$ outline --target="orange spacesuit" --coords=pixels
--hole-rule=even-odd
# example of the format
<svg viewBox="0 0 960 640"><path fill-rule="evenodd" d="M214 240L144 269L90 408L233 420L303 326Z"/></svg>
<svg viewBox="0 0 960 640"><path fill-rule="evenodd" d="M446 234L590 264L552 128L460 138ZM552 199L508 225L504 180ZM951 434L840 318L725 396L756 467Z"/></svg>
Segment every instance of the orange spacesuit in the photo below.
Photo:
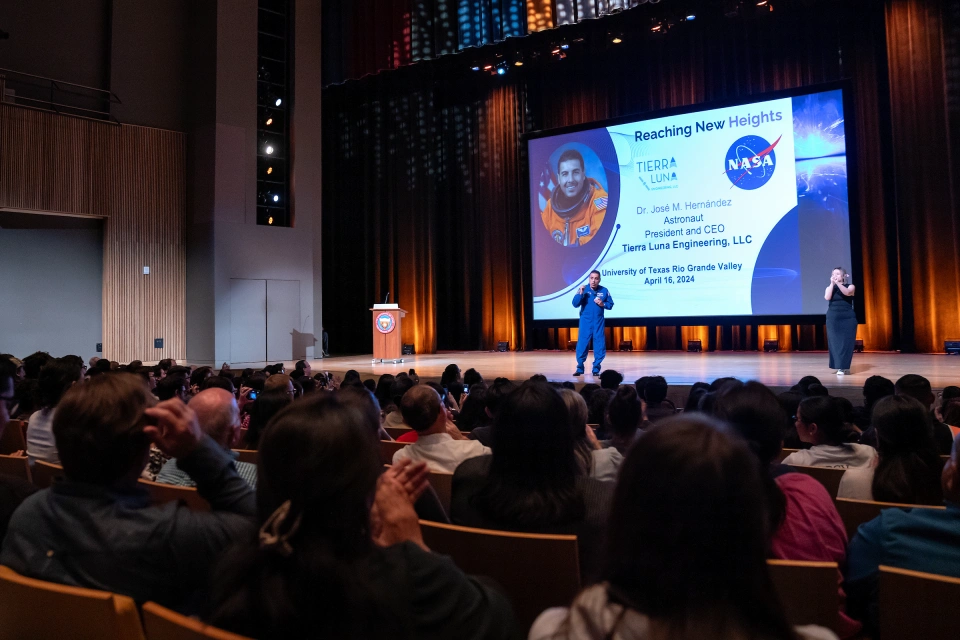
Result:
<svg viewBox="0 0 960 640"><path fill-rule="evenodd" d="M559 192L559 187L554 193L541 214L543 223L555 241L563 246L577 246L585 244L591 240L599 229L604 219L608 203L608 194L596 179L586 178L585 192L577 198L577 203L566 211L558 211L554 204Z"/></svg>

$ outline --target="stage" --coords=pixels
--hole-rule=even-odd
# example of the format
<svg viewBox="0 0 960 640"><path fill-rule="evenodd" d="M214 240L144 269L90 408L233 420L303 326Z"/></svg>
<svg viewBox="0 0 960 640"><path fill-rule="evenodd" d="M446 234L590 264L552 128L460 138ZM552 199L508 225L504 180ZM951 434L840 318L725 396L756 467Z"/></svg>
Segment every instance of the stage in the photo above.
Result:
<svg viewBox="0 0 960 640"><path fill-rule="evenodd" d="M827 367L827 352L722 352L700 353L672 352L608 352L602 369L615 369L624 375L624 382L632 382L643 375L663 375L672 387L685 388L698 381L710 381L719 377L731 376L744 380L758 380L778 390L789 388L803 376L814 375L837 395L858 399L864 381L873 374L895 380L908 373L920 374L929 379L935 391L949 385L960 385L960 357L943 354L903 354L895 352L875 352L855 354L850 375L838 376ZM542 372L550 381L599 382L598 378L589 374L592 357L587 360L587 375L573 377L576 361L573 351L492 352L486 351L468 351L409 356L400 364L371 364L371 356L334 357L310 361L314 371L330 371L341 376L349 369L355 369L365 378L415 369L422 379L438 379L448 364L455 363L464 371L475 367L488 382L499 375L518 381Z"/></svg>

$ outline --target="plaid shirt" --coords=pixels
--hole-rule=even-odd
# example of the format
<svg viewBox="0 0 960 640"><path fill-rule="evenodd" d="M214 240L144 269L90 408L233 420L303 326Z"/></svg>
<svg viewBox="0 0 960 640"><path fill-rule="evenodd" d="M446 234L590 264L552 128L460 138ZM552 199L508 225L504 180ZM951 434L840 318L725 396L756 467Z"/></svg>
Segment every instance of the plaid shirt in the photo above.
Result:
<svg viewBox="0 0 960 640"><path fill-rule="evenodd" d="M165 463L157 476L155 481L159 483L188 487L196 487L195 483L187 473L179 469L175 458L171 458ZM238 461L239 454L234 451L229 451L229 453L234 460L234 466L239 476L250 485L251 488L256 489L257 479L257 467L255 464Z"/></svg>

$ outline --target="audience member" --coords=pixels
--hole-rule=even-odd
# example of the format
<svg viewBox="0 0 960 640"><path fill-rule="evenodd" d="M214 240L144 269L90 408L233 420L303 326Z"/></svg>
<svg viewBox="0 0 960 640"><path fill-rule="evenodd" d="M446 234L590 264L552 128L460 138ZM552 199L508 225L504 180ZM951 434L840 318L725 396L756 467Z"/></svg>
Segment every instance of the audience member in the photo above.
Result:
<svg viewBox="0 0 960 640"><path fill-rule="evenodd" d="M838 497L865 500L900 503L937 505L942 502L941 477L942 465L932 434L932 426L929 413L919 402L908 396L890 395L879 400L873 409L873 425L879 441L879 457L871 464L849 469L844 473L839 486Z"/></svg>
<svg viewBox="0 0 960 640"><path fill-rule="evenodd" d="M159 378L161 379L165 378L169 371L172 367L176 366L176 361L173 359L167 358L159 360L158 366L160 370Z"/></svg>
<svg viewBox="0 0 960 640"><path fill-rule="evenodd" d="M720 394L715 415L724 420L743 438L756 457L766 499L771 539L769 552L773 558L791 560L834 562L843 567L845 561L847 538L846 531L832 499L822 484L807 474L792 472L792 468L776 463L782 451L782 427L789 419L772 391L760 383L752 381L742 386L730 386ZM838 586L841 604L837 626L842 638L853 637L862 626L847 616L842 605L844 598L842 587ZM838 573L838 585L842 582L842 575Z"/></svg>
<svg viewBox="0 0 960 640"><path fill-rule="evenodd" d="M604 440L599 443L605 447L613 447L624 457L641 433L640 428L641 422L645 420L643 402L637 395L635 387L626 385L618 388L607 407L604 425L611 438Z"/></svg>
<svg viewBox="0 0 960 640"><path fill-rule="evenodd" d="M605 638L641 640L710 638L721 639L759 638L791 640L797 637L788 624L766 565L767 521L766 504L756 464L746 446L704 418L684 416L653 426L631 451L623 463L610 518L599 581L580 593L569 608L549 609L538 618L529 633L530 640ZM829 631L797 629L802 638L831 638Z"/></svg>
<svg viewBox="0 0 960 640"><path fill-rule="evenodd" d="M214 388L224 390L233 395L236 390L233 382L230 378L219 376L211 376L202 381L199 392Z"/></svg>
<svg viewBox="0 0 960 640"><path fill-rule="evenodd" d="M463 375L463 382L467 389L471 389L475 385L484 385L484 380L480 373L475 368L469 368Z"/></svg>
<svg viewBox="0 0 960 640"><path fill-rule="evenodd" d="M259 442L262 437L264 431L272 418L293 401L292 393L283 388L262 391L250 407L250 416L245 445L247 449L258 449Z"/></svg>
<svg viewBox="0 0 960 640"><path fill-rule="evenodd" d="M798 407L795 424L800 440L811 444L810 449L793 452L783 460L784 464L791 465L842 468L856 467L871 464L877 456L876 448L857 443L859 435L855 428L843 421L842 408L835 398L828 396L813 396L803 400Z"/></svg>
<svg viewBox="0 0 960 640"><path fill-rule="evenodd" d="M9 521L13 513L26 498L37 491L36 487L26 480L8 474L0 474L0 543L6 534ZM0 359L0 435L1 437L10 419L9 412L15 402L14 389L14 380L17 375L17 366L10 359Z"/></svg>
<svg viewBox="0 0 960 640"><path fill-rule="evenodd" d="M408 391L416 386L408 376L398 376L390 386L391 404L392 410L385 414L383 422L385 427L402 428L411 428L405 422L402 414L400 410L400 405L403 397Z"/></svg>
<svg viewBox="0 0 960 640"><path fill-rule="evenodd" d="M942 411L943 418L942 421L949 426L955 437L960 436L960 398L953 398L947 403Z"/></svg>
<svg viewBox="0 0 960 640"><path fill-rule="evenodd" d="M587 383L582 386L579 391L589 408L590 404L591 398L594 392L600 389L600 385L593 383Z"/></svg>
<svg viewBox="0 0 960 640"><path fill-rule="evenodd" d="M605 369L600 375L600 388L616 390L620 386L623 381L623 375L614 369Z"/></svg>
<svg viewBox="0 0 960 640"><path fill-rule="evenodd" d="M588 475L599 480L612 482L616 480L617 472L623 457L615 447L605 447L598 441L592 428L587 426L587 420L588 412L586 404L581 395L574 390L562 389L560 392L568 411L577 455L581 465Z"/></svg>
<svg viewBox="0 0 960 640"><path fill-rule="evenodd" d="M38 385L38 410L31 415L28 423L26 435L27 454L33 460L39 460L54 464L60 464L59 458L53 431L53 423L57 406L63 396L82 376L81 366L67 359L50 360L41 370Z"/></svg>
<svg viewBox="0 0 960 640"><path fill-rule="evenodd" d="M457 416L456 425L462 431L471 431L475 428L488 424L489 420L486 411L486 402L487 388L482 384L476 384L469 388L469 393L465 394L459 415Z"/></svg>
<svg viewBox="0 0 960 640"><path fill-rule="evenodd" d="M873 406L881 399L895 394L895 387L892 381L882 376L875 375L867 378L863 385L862 392L864 400L863 406L856 409L854 415L854 422L863 432L860 443L876 446L876 438L869 436Z"/></svg>
<svg viewBox="0 0 960 640"><path fill-rule="evenodd" d="M935 399L929 380L922 376L913 374L908 374L900 378L895 385L896 395L905 395L915 399L929 411L932 409ZM945 455L950 453L953 441L952 432L948 426L932 416L933 422L933 435L940 454Z"/></svg>
<svg viewBox="0 0 960 640"><path fill-rule="evenodd" d="M514 637L510 605L500 593L483 582L464 575L449 559L426 550L412 502L427 486L423 467L402 462L383 474L376 443L370 435L376 427L376 413L371 416L327 393L294 404L279 415L265 436L260 454L261 479L258 490L260 533L221 563L214 586L212 624L235 632L265 640L315 637L318 633L335 638L420 637L481 639Z"/></svg>
<svg viewBox="0 0 960 640"><path fill-rule="evenodd" d="M544 383L526 382L505 399L493 428L493 455L468 459L457 467L453 480L451 508L451 519L457 524L484 528L531 532L576 534L580 551L582 574L586 582L592 580L596 572L599 552L602 546L602 534L612 494L612 484L587 477L578 462L566 407L558 391Z"/></svg>
<svg viewBox="0 0 960 640"><path fill-rule="evenodd" d="M392 411L395 407L391 393L391 387L396 378L393 374L384 374L378 379L374 394L378 401L381 408L385 413Z"/></svg>
<svg viewBox="0 0 960 640"><path fill-rule="evenodd" d="M255 515L254 491L236 474L230 457L200 429L193 411L176 398L156 405L137 376L119 372L73 386L59 403L52 427L66 477L28 498L14 514L0 553L0 562L24 575L53 582L111 591L130 596L139 603L152 600L168 607L182 607L206 581L213 559L232 542L254 532L248 517ZM151 438L167 454L177 458L181 467L196 481L200 495L211 504L211 513L192 511L182 504L149 505L148 493L137 485L137 479L145 464Z"/></svg>
<svg viewBox="0 0 960 640"><path fill-rule="evenodd" d="M493 424L497 419L504 400L518 387L507 378L496 378L491 386L486 389L485 396L486 403L485 410L487 417L484 425L475 427L470 432L468 438L480 441L484 446L492 447L492 440Z"/></svg>
<svg viewBox="0 0 960 640"><path fill-rule="evenodd" d="M282 373L278 373L270 376L264 381L264 392L278 391L286 393L293 399L294 393L294 386L291 377Z"/></svg>
<svg viewBox="0 0 960 640"><path fill-rule="evenodd" d="M175 398L180 400L186 402L188 398L187 387L187 379L179 374L168 374L157 382L154 392L159 400L163 401Z"/></svg>
<svg viewBox="0 0 960 640"><path fill-rule="evenodd" d="M704 382L697 382L692 385L686 402L683 411L686 412L698 412L700 403L702 396L709 392L709 384Z"/></svg>
<svg viewBox="0 0 960 640"><path fill-rule="evenodd" d="M596 433L599 440L607 440L610 436L607 423L607 409L610 402L616 394L613 390L607 389L597 389L592 393L587 401L588 411L588 424L597 425Z"/></svg>
<svg viewBox="0 0 960 640"><path fill-rule="evenodd" d="M446 389L448 393L447 398L447 406L455 411L459 411L459 404L463 390L463 382L459 366L455 364L449 364L444 370L441 376L440 385Z"/></svg>
<svg viewBox="0 0 960 640"><path fill-rule="evenodd" d="M298 360L295 365L295 369L292 378L298 380L303 377L312 377L312 368L309 362L305 360Z"/></svg>
<svg viewBox="0 0 960 640"><path fill-rule="evenodd" d="M202 431L209 436L233 459L236 471L252 488L256 488L257 474L256 464L238 461L238 454L231 449L239 443L240 424L239 413L236 400L232 393L220 388L211 388L200 392L191 399L188 406L195 412ZM165 464L156 478L156 482L187 487L196 487L195 483L188 473L179 468L177 460L171 457Z"/></svg>
<svg viewBox="0 0 960 640"><path fill-rule="evenodd" d="M878 517L860 526L849 546L846 576L849 610L865 622L868 633L876 634L878 621L878 578L881 565L960 578L960 447L955 439L950 459L945 464L941 478L942 491L947 509L908 509L890 508L882 510ZM942 611L928 611L920 615L949 615Z"/></svg>
<svg viewBox="0 0 960 640"><path fill-rule="evenodd" d="M952 431L952 434L955 438L960 432L960 425L956 424L957 420L949 421L946 420L945 415L949 404L954 400L960 400L960 387L952 385L945 387L939 395L939 402L935 409L935 416L936 420L948 425Z"/></svg>
<svg viewBox="0 0 960 640"><path fill-rule="evenodd" d="M200 392L202 383L207 379L214 376L212 367L208 366L201 366L203 367L198 367L189 375L189 396L192 397L196 395Z"/></svg>
<svg viewBox="0 0 960 640"><path fill-rule="evenodd" d="M398 450L393 457L393 464L405 459L409 459L415 462L425 462L431 471L449 473L453 473L461 462L470 458L489 454L491 450L477 441L468 439L460 434L456 427L449 428L447 410L443 406L439 395L427 385L416 385L405 393L401 401L400 409L405 423L415 430L418 435L417 441Z"/></svg>
<svg viewBox="0 0 960 640"><path fill-rule="evenodd" d="M41 370L55 359L47 352L38 351L23 358L23 363L25 379L31 379L35 380L39 379Z"/></svg>
<svg viewBox="0 0 960 640"><path fill-rule="evenodd" d="M653 423L658 422L666 418L673 417L676 413L676 405L671 401L667 399L668 389L668 384L665 378L661 376L650 376L644 386L644 395L639 397L645 401L645 407L646 419Z"/></svg>

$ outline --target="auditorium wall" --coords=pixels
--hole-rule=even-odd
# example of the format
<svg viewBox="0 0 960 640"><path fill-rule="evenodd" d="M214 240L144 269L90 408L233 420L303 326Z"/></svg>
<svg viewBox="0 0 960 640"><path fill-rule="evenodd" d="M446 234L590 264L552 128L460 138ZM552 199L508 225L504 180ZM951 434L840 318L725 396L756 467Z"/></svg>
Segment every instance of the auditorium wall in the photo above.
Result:
<svg viewBox="0 0 960 640"><path fill-rule="evenodd" d="M102 267L103 241L100 221L20 214L15 224L0 217L0 293L0 352L15 354L22 357L41 349L57 355L78 354L87 359L96 354L96 344L102 341Z"/></svg>

